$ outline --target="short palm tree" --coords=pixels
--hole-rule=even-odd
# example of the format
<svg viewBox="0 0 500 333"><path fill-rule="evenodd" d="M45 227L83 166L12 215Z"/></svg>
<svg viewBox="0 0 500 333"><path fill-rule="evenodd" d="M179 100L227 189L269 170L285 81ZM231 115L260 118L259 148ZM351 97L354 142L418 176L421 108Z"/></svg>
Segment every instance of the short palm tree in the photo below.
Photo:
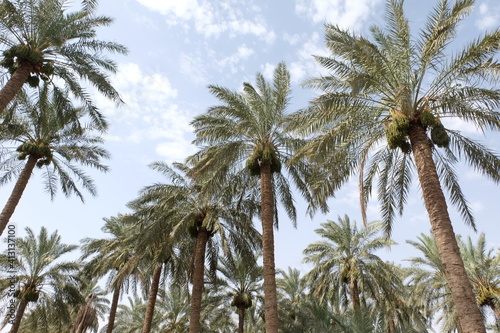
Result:
<svg viewBox="0 0 500 333"><path fill-rule="evenodd" d="M96 333L99 324L98 320L104 318L105 314L109 312L109 300L105 297L106 292L97 285L97 279L89 280L79 274L78 277L78 286L81 300L80 304L66 303L57 299L57 295L54 299L50 299L42 304L38 304L35 308L30 309L23 317L22 323L19 329L19 333L37 332L38 333L51 333L55 332L70 333L73 325L77 320L79 311L84 314L89 313L94 320L92 322L88 321L92 328ZM87 302L87 297L93 294L92 302ZM69 310L61 312L61 306L69 308ZM88 304L93 310L85 312ZM82 318L90 316L79 316ZM65 313L69 314L69 317L65 315Z"/></svg>
<svg viewBox="0 0 500 333"><path fill-rule="evenodd" d="M474 245L470 237L465 241L459 239L459 243L466 270L471 281L478 305L483 308L488 307L494 315L496 320L500 321L500 253L493 254L494 249L488 249L486 245L486 239L484 234L481 234Z"/></svg>
<svg viewBox="0 0 500 333"><path fill-rule="evenodd" d="M105 218L105 224L101 230L105 233L111 236L107 238L97 239L86 238L81 241L82 261L93 256L85 265L84 270L85 274L95 278L99 278L109 274L107 286L113 291L112 301L107 326L107 333L112 333L120 295L123 290L127 291L130 284L135 287L138 281L144 281L144 277L139 266L140 260L134 248L135 244L129 241L131 234L136 235L136 229L137 219L131 215L118 215L117 217Z"/></svg>
<svg viewBox="0 0 500 333"><path fill-rule="evenodd" d="M235 187L220 187L211 191L206 190L202 183L189 176L192 170L184 164L175 163L173 168L166 164L158 162L151 166L166 176L168 183L158 183L144 188L138 199L133 202L133 206L149 209L157 223L149 223L149 227L144 231L143 235L150 235L152 238L143 238L147 244L163 243L167 251L172 249L186 242L185 237L190 234L196 239L193 262L190 332L200 332L201 306L203 291L206 259L209 260L211 271L215 271L219 249L227 254L231 251L237 251L250 252L256 248L255 244L260 240L259 235L252 225L253 209L242 194L233 197Z"/></svg>
<svg viewBox="0 0 500 333"><path fill-rule="evenodd" d="M223 103L210 108L206 113L196 117L192 123L196 136L195 143L203 146L199 154L200 159L196 168L198 173L206 172L218 174L231 170L241 171L247 169L249 173L260 178L260 200L262 231L266 332L274 333L278 331L277 297L276 292L274 242L274 226L278 224L276 202L281 201L284 209L295 224L296 214L289 182L281 171L286 169L302 194L308 197L307 186L301 177L307 170L305 163L287 164L289 159L302 141L292 136L286 127L287 109L290 97L290 75L284 63L280 63L275 69L272 83L267 82L262 74L258 73L256 77L256 87L248 83L244 83L242 92L233 91L219 86L211 85L209 88L212 94Z"/></svg>
<svg viewBox="0 0 500 333"><path fill-rule="evenodd" d="M461 190L454 168L455 162L462 158L476 170L498 183L500 179L500 156L482 144L449 127L448 118L460 119L483 131L500 129L500 92L496 86L500 71L500 65L496 56L500 47L500 29L494 30L450 55L449 48L457 34L458 25L471 11L475 0L458 0L453 4L446 0L440 0L430 14L426 24L418 36L413 39L410 32L410 25L404 13L402 0L387 0L386 29L374 25L371 29L371 38L358 35L334 25L326 25L326 44L332 56L315 58L330 74L309 81L307 85L322 90L323 94L312 101L311 107L297 115L295 122L302 125L303 135L318 133L304 150L304 154L317 160L337 185L347 180L353 172L359 171L364 210L375 179L378 179L378 190L383 219L389 233L395 214L402 212L407 199L412 178L412 171L415 167L420 186L449 285L464 332L481 332L485 330L480 311L475 305L474 295L466 274L452 227L442 186L449 191L451 201L470 225L474 225L473 217ZM327 197L337 186L323 180L314 183L319 197Z"/></svg>
<svg viewBox="0 0 500 333"><path fill-rule="evenodd" d="M89 191L91 195L96 195L96 188L94 183L75 163L91 167L103 172L108 170L107 166L102 164L101 160L109 157L108 152L100 145L103 143L102 134L106 127L104 122L88 119L87 109L73 106L68 100L55 93L48 85L43 85L35 95L29 96L23 95L19 102L14 103L8 113L4 115L0 136L5 145L11 144L17 146L2 150L3 155L0 164L2 171L0 175L0 186L16 178L16 183L8 200L0 215L0 233L3 232L21 198L35 167L42 169L46 173L45 186L51 197L55 196L59 185L65 195L75 194L84 202L84 198L79 186ZM88 120L88 124L83 123Z"/></svg>
<svg viewBox="0 0 500 333"><path fill-rule="evenodd" d="M392 265L385 262L374 253L384 247L390 247L394 242L388 238L376 235L382 231L382 224L377 222L368 223L365 227L358 229L355 222L351 222L348 216L339 217L337 223L331 220L321 224L321 228L314 231L323 239L307 246L304 252L304 261L313 265L312 269L305 277L316 296L322 298L326 297L331 300L349 300L354 311L358 311L363 302L362 297L376 299L377 290L390 290L393 286L393 281L398 279L393 273L397 269Z"/></svg>
<svg viewBox="0 0 500 333"><path fill-rule="evenodd" d="M81 304L82 302L76 278L80 265L72 261L62 261L61 257L75 250L78 246L62 244L60 236L55 232L49 235L46 228L42 227L39 234L35 235L31 228L26 228L26 237L16 239L16 246L17 256L14 262L10 261L8 255L0 254L0 265L2 269L2 274L9 271L9 265L12 264L16 274L17 283L14 295L17 302L16 314L11 327L10 333L17 333L26 309L30 303L42 306L46 303L57 307L60 311L59 316L70 316L69 310L66 304Z"/></svg>
<svg viewBox="0 0 500 333"><path fill-rule="evenodd" d="M261 287L260 281L262 280L262 267L257 264L257 256L251 255L241 256L243 255L230 255L221 258L217 269L220 274L220 279L217 283L223 286L225 298L230 300L230 306L235 307L238 315L238 333L244 333L245 321L245 316L246 310L250 308L256 300L256 298L259 294Z"/></svg>
<svg viewBox="0 0 500 333"><path fill-rule="evenodd" d="M80 99L92 110L96 110L90 97L83 87L79 80L83 78L109 99L119 102L120 98L117 92L109 82L108 72L112 73L116 72L116 64L105 56L104 52L126 54L126 48L118 43L98 40L96 36L96 29L103 26L107 26L112 23L112 19L108 17L95 15L97 0L82 0L82 8L75 12L68 13L69 1L63 0L3 0L0 5L0 46L3 50L3 57L0 64L8 70L10 78L0 91L0 113L4 110L26 83L37 87L40 78L51 83L60 82L54 78L60 79L74 96Z"/></svg>

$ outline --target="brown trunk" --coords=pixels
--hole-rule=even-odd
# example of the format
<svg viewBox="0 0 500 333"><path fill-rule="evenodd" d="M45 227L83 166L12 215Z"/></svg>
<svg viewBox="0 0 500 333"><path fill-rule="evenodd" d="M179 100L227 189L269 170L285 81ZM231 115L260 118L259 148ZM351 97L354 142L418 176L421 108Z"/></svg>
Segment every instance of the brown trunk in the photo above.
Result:
<svg viewBox="0 0 500 333"><path fill-rule="evenodd" d="M274 209L273 186L271 166L268 162L262 162L260 170L261 202L261 212L262 232L263 254L264 288L265 324L265 329L266 333L278 333L278 324L277 301L275 269L274 238Z"/></svg>
<svg viewBox="0 0 500 333"><path fill-rule="evenodd" d="M349 289L350 287L350 294L354 311L355 311L359 310L360 306L359 288L358 287L357 280L351 278L350 284Z"/></svg>
<svg viewBox="0 0 500 333"><path fill-rule="evenodd" d="M32 69L32 65L28 62L22 62L13 74L6 84L0 91L0 112L1 114L8 105L14 98L19 91L20 91L30 75Z"/></svg>
<svg viewBox="0 0 500 333"><path fill-rule="evenodd" d="M238 326L238 333L244 333L244 329L245 313L245 308L241 307L239 308L238 309L238 315L239 319Z"/></svg>
<svg viewBox="0 0 500 333"><path fill-rule="evenodd" d="M0 214L0 235L2 234L14 212L16 207L19 202L31 176L32 172L36 165L38 158L33 155L29 155L28 160L17 181L7 202L4 208Z"/></svg>
<svg viewBox="0 0 500 333"><path fill-rule="evenodd" d="M432 157L432 151L425 130L421 125L413 124L410 130L409 135L425 206L428 213L433 233L441 260L444 267L444 271L455 305L461 328L464 333L473 333L486 332L484 322L475 298L471 284L466 273L447 208L446 200L442 190L434 161Z"/></svg>
<svg viewBox="0 0 500 333"><path fill-rule="evenodd" d="M156 301L158 292L161 275L162 269L162 264L156 268L153 274L151 285L146 311L144 323L142 333L149 333L151 329L155 306Z"/></svg>
<svg viewBox="0 0 500 333"><path fill-rule="evenodd" d="M193 281L191 300L190 322L189 333L200 333L201 325L200 327L201 307L204 283L204 276L205 260L206 246L208 239L208 233L206 227L200 227L198 232L194 266Z"/></svg>
<svg viewBox="0 0 500 333"><path fill-rule="evenodd" d="M9 333L17 333L19 329L21 321L25 311L28 301L22 299L19 304L18 308L17 309L16 316L13 324Z"/></svg>
<svg viewBox="0 0 500 333"><path fill-rule="evenodd" d="M120 286L115 286L109 315L108 324L107 328L106 333L112 333L114 325L117 309L120 293Z"/></svg>

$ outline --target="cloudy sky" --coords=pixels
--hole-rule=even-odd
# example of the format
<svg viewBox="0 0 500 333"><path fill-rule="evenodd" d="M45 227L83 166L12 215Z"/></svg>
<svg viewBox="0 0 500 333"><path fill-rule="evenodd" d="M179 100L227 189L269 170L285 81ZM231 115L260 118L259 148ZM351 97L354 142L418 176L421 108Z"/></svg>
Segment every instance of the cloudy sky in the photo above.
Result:
<svg viewBox="0 0 500 333"><path fill-rule="evenodd" d="M77 243L84 237L102 237L103 218L127 212L126 203L136 198L139 189L163 179L147 166L154 161L179 161L197 150L190 143L193 137L189 121L218 102L208 91L207 84L215 84L238 90L244 81L252 81L258 71L269 77L279 61L285 61L292 74L293 98L289 108L291 112L306 106L313 93L299 86L306 78L317 75L320 70L310 56L327 54L323 45L323 23L330 22L363 33L373 24L383 24L384 0L284 0L280 1L248 0L102 0L99 9L100 13L114 17L116 23L99 31L99 38L123 43L130 51L128 56L115 57L120 70L112 79L126 104L118 108L96 94L95 98L111 125L106 137L106 147L112 155L109 174L99 174L89 170L98 187L98 197L87 195L85 205L75 197L67 198L60 194L52 202L44 190L39 176L33 177L12 219L22 237L24 227L29 226L37 232L43 224L51 231L58 229L65 243ZM317 239L313 230L328 218L336 220L338 215L348 214L353 219L360 221L356 183L350 182L331 202L331 212L327 216L305 217L302 200L297 197L300 214L299 226L295 230L283 215L276 238L277 265L281 268L292 266L301 268L302 249ZM498 196L500 188L464 167L460 172L463 188L475 213L479 232L486 232L489 247L500 247ZM383 258L397 261L417 254L404 242L430 230L427 216L423 207L419 188L415 184L405 215L396 221L393 237L398 244L391 252L381 252ZM497 0L478 0L474 12L460 29L459 42L469 41L500 23L500 6ZM435 0L407 0L407 8L414 29L421 25ZM450 209L456 232L466 236L476 237L472 230L464 225L457 213ZM499 136L488 135L478 137L500 151ZM376 220L379 216L376 201L371 201L369 208L369 220ZM7 186L0 192L0 202L4 204L11 189ZM463 131L474 133L474 129L458 124Z"/></svg>

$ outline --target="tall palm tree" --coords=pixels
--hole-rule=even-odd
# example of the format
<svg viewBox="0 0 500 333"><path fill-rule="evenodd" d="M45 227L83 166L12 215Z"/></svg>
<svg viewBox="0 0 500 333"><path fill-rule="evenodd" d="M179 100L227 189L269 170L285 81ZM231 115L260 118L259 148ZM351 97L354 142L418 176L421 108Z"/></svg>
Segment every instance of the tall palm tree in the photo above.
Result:
<svg viewBox="0 0 500 333"><path fill-rule="evenodd" d="M74 96L80 99L92 110L96 110L90 97L78 79L83 79L88 82L109 99L120 102L120 97L109 81L108 72L112 73L116 72L116 65L112 60L105 57L104 52L127 54L126 48L118 43L98 40L96 36L96 29L103 26L107 26L112 23L112 19L108 17L95 15L97 0L83 0L81 10L68 13L69 1L63 0L3 0L0 5L0 46L3 50L3 58L0 64L8 70L10 77L0 91L0 113L4 110L26 83L36 87L41 79L52 83L59 82L53 78L62 79L66 88L71 91Z"/></svg>
<svg viewBox="0 0 500 333"><path fill-rule="evenodd" d="M146 205L146 212L150 208L157 223L150 223L148 228L142 233L152 238L143 238L146 244L163 243L172 252L171 248L185 243L185 236L191 234L196 240L193 258L192 289L190 320L190 332L200 332L200 321L205 270L205 263L208 258L211 271L215 271L219 249L227 254L231 251L237 251L250 252L256 248L253 244L258 243L259 235L252 225L253 209L242 193L239 197L233 196L235 188L227 186L206 190L202 182L188 175L193 171L185 164L175 163L173 168L162 162L153 163L151 167L162 173L168 180L167 184L158 183L144 188L141 192L140 196L132 205L140 207Z"/></svg>
<svg viewBox="0 0 500 333"><path fill-rule="evenodd" d="M236 255L231 255L221 258L217 269L220 274L220 280L216 282L222 285L225 290L224 293L226 297L230 299L230 305L236 308L238 316L238 333L244 333L245 321L245 316L246 310L250 308L254 302L261 289L262 271L262 267L257 264L258 257L253 255L248 256Z"/></svg>
<svg viewBox="0 0 500 333"><path fill-rule="evenodd" d="M196 117L192 123L195 129L196 136L195 143L203 146L199 154L200 159L196 168L197 172L210 172L216 174L222 174L228 170L247 170L253 175L260 177L260 200L262 231L266 332L274 333L278 331L277 297L276 292L274 242L274 226L278 223L276 203L279 199L292 222L296 223L296 213L288 180L281 172L282 166L284 166L302 194L308 197L307 187L301 176L307 169L305 163L286 164L291 155L302 142L291 135L286 126L287 107L290 99L290 75L284 63L280 63L275 70L272 84L267 82L262 74L258 73L256 77L256 87L248 83L243 83L243 92L238 92L214 85L209 86L211 93L220 100L223 104L212 107L204 114Z"/></svg>
<svg viewBox="0 0 500 333"><path fill-rule="evenodd" d="M17 333L26 309L30 303L42 304L58 300L60 305L66 303L75 303L79 304L82 302L75 277L81 266L76 262L70 261L61 261L61 257L76 249L77 246L63 244L59 235L55 232L49 235L45 227L41 227L40 234L36 235L30 228L26 228L26 237L16 239L16 246L17 256L14 261L4 254L0 255L0 265L2 269L2 275L9 270L9 265L13 265L16 272L17 286L14 295L17 300L16 314L9 333ZM68 307L58 306L61 311L60 316L68 316Z"/></svg>
<svg viewBox="0 0 500 333"><path fill-rule="evenodd" d="M110 238L94 239L86 238L81 241L82 245L81 250L83 254L80 260L84 260L93 255L90 261L85 264L84 270L85 274L97 278L104 276L109 274L108 281L108 288L113 291L112 301L109 314L106 333L110 333L113 331L114 323L120 295L123 290L127 291L130 283L134 288L138 281L145 281L140 268L140 259L134 248L136 246L129 240L131 234L136 235L136 229L137 219L132 215L120 215L116 217L104 218L105 224L101 230L111 236Z"/></svg>
<svg viewBox="0 0 500 333"><path fill-rule="evenodd" d="M464 332L481 332L485 330L480 311L475 305L474 295L466 273L452 227L442 186L448 190L451 201L470 225L474 225L473 217L459 185L454 165L461 157L475 169L498 183L500 179L500 158L495 152L448 126L446 118L455 118L474 125L481 131L500 129L500 92L495 86L499 78L500 64L495 57L500 47L500 30L492 31L449 56L448 48L457 34L458 25L471 11L475 0L457 0L453 5L447 0L440 0L430 14L424 27L418 36L412 38L409 23L404 13L402 0L387 0L386 29L376 26L371 28L371 38L358 35L334 25L326 25L326 44L332 55L328 57L315 57L330 74L308 81L310 86L323 90L323 94L312 101L311 107L296 116L296 124L303 123L302 134L318 133L302 151L307 157L322 159L321 165L337 185L347 180L353 172L359 170L363 210L370 195L374 179L378 179L378 190L382 214L388 233L395 214L402 211L407 199L412 178L412 168L416 169L425 205L444 266L445 272ZM323 180L314 183L319 197L325 197L337 187Z"/></svg>
<svg viewBox="0 0 500 333"><path fill-rule="evenodd" d="M105 173L108 169L100 160L110 157L108 153L101 145L103 141L102 134L106 127L106 122L89 120L88 124L82 123L89 118L85 108L77 108L70 103L67 98L61 98L50 89L48 85L43 85L34 96L22 96L20 103L15 103L3 119L1 139L18 147L1 150L5 154L0 162L1 171L0 178L0 186L17 177L15 185L9 198L0 215L0 234L3 232L20 200L35 167L42 169L46 172L45 183L46 189L53 199L57 191L57 181L65 195L75 194L84 202L84 198L79 186L89 191L91 195L96 195L96 188L93 182L75 163L92 167Z"/></svg>
<svg viewBox="0 0 500 333"><path fill-rule="evenodd" d="M321 228L314 230L323 240L312 243L304 250L304 262L314 265L304 278L310 282L313 292L319 297L329 297L330 299L349 300L354 311L359 311L363 297L376 297L376 289L389 290L394 286L392 282L398 278L392 273L397 270L390 264L383 261L374 252L384 247L390 247L394 242L386 237L378 236L382 228L382 224L375 222L368 223L364 228L358 229L355 222L351 222L348 216L338 217L338 224L331 220L321 224Z"/></svg>

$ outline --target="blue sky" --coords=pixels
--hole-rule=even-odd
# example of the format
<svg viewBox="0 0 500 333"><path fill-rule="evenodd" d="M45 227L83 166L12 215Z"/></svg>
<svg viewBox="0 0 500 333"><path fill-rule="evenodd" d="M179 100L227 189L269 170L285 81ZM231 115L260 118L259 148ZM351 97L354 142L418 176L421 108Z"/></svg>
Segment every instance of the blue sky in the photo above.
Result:
<svg viewBox="0 0 500 333"><path fill-rule="evenodd" d="M289 112L305 107L315 93L299 86L307 78L318 75L321 70L310 55L327 55L323 43L323 23L330 22L364 33L371 24L383 24L384 0L285 0L281 1L241 0L101 0L98 12L115 18L114 24L99 31L99 39L116 41L129 47L129 55L115 57L120 71L112 79L126 104L118 108L97 94L95 99L111 125L106 137L106 147L111 153L110 172L104 175L88 169L98 188L98 197L87 196L84 205L75 197L65 198L60 192L53 202L43 190L42 181L36 170L11 221L17 225L19 237L24 235L23 228L29 226L37 232L44 225L51 231L58 229L65 243L77 244L84 237L102 238L103 218L127 212L126 203L136 198L140 188L164 180L147 166L154 161L181 161L197 149L190 144L193 136L189 123L195 115L202 113L218 101L208 93L207 84L214 84L238 90L244 81L252 81L258 71L269 77L277 63L284 60L292 74L293 92ZM310 243L318 239L313 230L328 218L336 220L338 215L348 214L354 220L361 221L356 183L352 180L331 201L331 212L326 216L319 215L311 219L305 215L301 198L297 197L299 212L298 228L294 229L284 215L281 219L279 231L275 234L277 266L284 269L289 266L301 268L302 250ZM500 247L498 186L462 165L459 173L463 188L475 213L478 231L486 233L489 247ZM399 261L418 254L404 242L422 232L429 233L430 228L418 186L415 182L404 216L395 221L393 237L398 244L391 252L380 252L383 259ZM500 5L497 0L478 0L473 13L459 29L458 43L469 41L498 26L500 19ZM406 11L414 27L421 25L435 0L407 0ZM452 126L479 138L500 152L500 135L488 133L484 136L466 124L454 122ZM459 215L450 207L456 232L466 236L476 237L472 230L464 225ZM379 219L377 201L372 199L369 206L369 220ZM0 203L5 203L12 186L5 186L0 192Z"/></svg>

